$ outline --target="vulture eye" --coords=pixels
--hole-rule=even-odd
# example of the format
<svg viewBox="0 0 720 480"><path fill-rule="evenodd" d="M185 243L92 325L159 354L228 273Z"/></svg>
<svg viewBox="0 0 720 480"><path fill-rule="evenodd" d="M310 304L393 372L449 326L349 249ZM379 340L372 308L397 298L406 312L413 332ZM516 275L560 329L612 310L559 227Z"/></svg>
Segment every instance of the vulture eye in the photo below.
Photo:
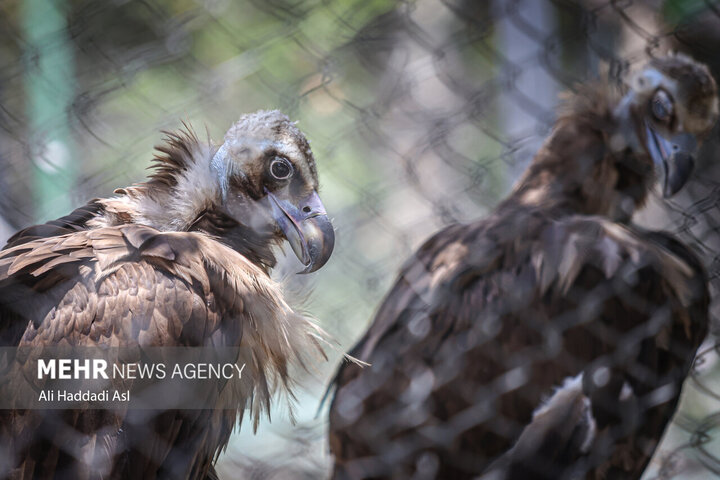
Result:
<svg viewBox="0 0 720 480"><path fill-rule="evenodd" d="M654 96L651 103L651 109L653 117L658 121L666 125L670 120L673 113L673 105L671 100L667 93L663 90L658 90Z"/></svg>
<svg viewBox="0 0 720 480"><path fill-rule="evenodd" d="M279 157L275 157L272 161L270 165L270 172L275 179L280 180L284 180L290 177L293 173L293 168L289 161L283 158Z"/></svg>

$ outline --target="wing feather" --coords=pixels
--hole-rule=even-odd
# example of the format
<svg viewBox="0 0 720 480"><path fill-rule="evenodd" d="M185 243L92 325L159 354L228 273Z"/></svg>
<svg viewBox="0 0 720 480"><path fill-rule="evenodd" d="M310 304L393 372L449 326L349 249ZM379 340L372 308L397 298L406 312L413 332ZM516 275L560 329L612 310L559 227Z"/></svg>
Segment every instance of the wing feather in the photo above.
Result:
<svg viewBox="0 0 720 480"><path fill-rule="evenodd" d="M15 442L30 476L51 472L63 460L59 445L70 451L79 442L86 446L76 452L104 452L99 463L121 475L145 472L171 461L203 476L210 468L210 461L226 444L235 421L247 407L255 428L261 415L269 413L271 395L276 391L291 388L289 365L304 366L304 356L320 350L317 338L323 334L308 319L295 313L284 301L278 285L244 256L200 233L164 233L139 224L83 230L42 238L26 238L0 253L0 314L3 345L98 345L119 346L137 344L148 346L210 345L246 346L238 363L248 363L241 380L207 395L217 395L217 410L156 412L154 417L138 413L106 417L98 410L85 410L70 418L63 418L64 429L50 431L59 435L50 442L33 436L43 418L31 410L0 419L0 436L26 439L27 443ZM179 458L172 446L184 442L189 453ZM82 424L86 436L69 435ZM96 468L83 461L77 463L77 469Z"/></svg>

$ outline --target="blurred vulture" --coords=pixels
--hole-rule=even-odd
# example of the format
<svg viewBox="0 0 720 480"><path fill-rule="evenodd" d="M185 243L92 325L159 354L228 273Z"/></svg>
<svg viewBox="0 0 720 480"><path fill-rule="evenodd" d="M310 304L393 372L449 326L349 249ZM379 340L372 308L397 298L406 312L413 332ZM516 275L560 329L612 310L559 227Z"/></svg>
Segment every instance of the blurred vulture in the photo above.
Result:
<svg viewBox="0 0 720 480"><path fill-rule="evenodd" d="M607 86L585 86L567 100L553 131L511 193L487 218L471 224L450 226L428 239L405 265L367 332L349 354L373 365L364 369L348 363L339 369L330 415L330 447L335 459L335 478L473 478L484 472L508 479L556 478L639 479L672 416L696 350L705 335L708 318L708 291L704 267L687 247L667 233L645 231L629 223L634 212L642 207L657 181L665 197L677 193L689 177L698 143L712 129L718 114L716 86L706 67L680 55L654 59L634 76L624 96L617 98ZM564 402L574 426L568 426L555 415L536 414L552 391L578 377L583 390ZM589 402L583 414L581 399Z"/></svg>
<svg viewBox="0 0 720 480"><path fill-rule="evenodd" d="M247 407L254 422L268 408L272 392L290 387L288 368L319 352L316 327L288 306L278 285L267 274L276 261L272 249L286 239L305 267L303 273L317 270L328 260L334 245L334 231L317 193L318 179L315 162L307 140L294 124L278 111L262 111L242 117L227 133L220 148L201 142L189 128L179 134L169 134L155 159L155 170L147 182L115 191L116 197L99 199L58 220L25 229L12 237L0 255L0 337L3 346L243 346L247 356L237 361L246 364L241 385L228 385L218 397L216 409L143 412L107 410L69 410L53 416L30 410L3 411L0 420L1 475L19 479L59 478L188 479L217 478L212 465Z"/></svg>

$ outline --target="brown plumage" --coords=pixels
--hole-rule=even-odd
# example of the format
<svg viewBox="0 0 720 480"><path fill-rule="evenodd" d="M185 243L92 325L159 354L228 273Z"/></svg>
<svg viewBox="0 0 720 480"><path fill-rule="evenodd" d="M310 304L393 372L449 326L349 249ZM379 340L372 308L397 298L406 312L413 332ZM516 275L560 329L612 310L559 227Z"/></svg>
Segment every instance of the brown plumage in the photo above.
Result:
<svg viewBox="0 0 720 480"><path fill-rule="evenodd" d="M571 478L575 471L582 472L584 466L582 461L594 446L596 426L591 409L591 401L583 392L583 376L567 379L561 388L554 392L551 398L533 413L532 420L523 430L514 446L495 461L479 479L484 480L508 480L515 479L538 480L553 480L559 478Z"/></svg>
<svg viewBox="0 0 720 480"><path fill-rule="evenodd" d="M287 304L279 286L269 278L268 271L275 263L272 247L287 239L309 272L321 267L332 253L333 230L317 194L318 180L314 160L304 135L283 115L275 111L243 116L228 132L221 148L201 143L188 127L182 134L170 134L156 161L155 173L148 182L118 190L116 197L96 200L61 219L18 232L0 254L0 346L243 346L237 363L247 365L241 380L220 384L213 394L215 409L154 411L86 410L49 411L8 409L0 414L0 475L18 479L55 478L69 479L134 478L215 479L213 464L245 410L256 426L262 412L269 412L270 396L281 389L292 395L289 368L303 365L322 354L319 329ZM15 376L4 377L10 392Z"/></svg>
<svg viewBox="0 0 720 480"><path fill-rule="evenodd" d="M675 409L683 380L707 328L708 291L704 269L689 249L667 233L645 231L628 223L633 213L643 205L656 180L654 162L664 175L660 178L665 195L675 194L690 174L696 139L708 133L717 117L716 87L706 68L681 55L654 60L637 75L622 99L603 87L587 87L568 99L553 131L509 197L486 218L468 225L454 225L436 233L408 260L369 329L350 354L373 366L342 365L335 379L336 393L330 409L330 447L335 459L334 478L474 478L501 457L515 459L509 451L544 400L569 377L582 376L582 395L588 399L595 430L593 445L578 463L566 455L562 464L547 458L536 476L507 476L499 478L560 478L572 474L591 479L639 478ZM520 464L549 445L541 441L532 453L522 441Z"/></svg>

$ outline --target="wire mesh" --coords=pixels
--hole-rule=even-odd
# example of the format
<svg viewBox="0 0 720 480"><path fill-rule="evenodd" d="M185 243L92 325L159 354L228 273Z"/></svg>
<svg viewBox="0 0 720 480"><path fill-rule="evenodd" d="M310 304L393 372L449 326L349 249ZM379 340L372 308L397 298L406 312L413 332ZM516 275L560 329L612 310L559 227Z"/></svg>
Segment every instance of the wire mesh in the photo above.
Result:
<svg viewBox="0 0 720 480"><path fill-rule="evenodd" d="M308 308L346 349L360 336L403 261L431 233L450 224L480 218L505 195L551 129L560 92L600 76L617 82L646 57L673 49L684 51L720 74L720 4L711 0L577 1L494 0L394 1L387 0L257 1L202 0L114 1L55 0L48 2L12 0L0 3L0 240L21 227L48 219L97 196L109 196L114 188L140 181L162 130L176 130L184 120L217 139L241 113L276 107L297 121L310 140L319 166L323 198L337 228L337 246L332 260L317 276ZM314 379L307 379L299 401L300 427L293 427L283 418L262 426L257 436L242 428L218 463L221 476L235 478L240 467L248 478L317 478L327 473L326 412L314 416L324 386L340 359L336 355ZM703 478L720 473L717 348L713 337L703 345L678 414L644 478ZM699 251L710 273L713 294L720 285L720 171L716 156L718 137L715 132L704 147L696 174L683 193L667 203L655 197L638 222L670 231ZM54 11L58 19L48 27L37 26Z"/></svg>

